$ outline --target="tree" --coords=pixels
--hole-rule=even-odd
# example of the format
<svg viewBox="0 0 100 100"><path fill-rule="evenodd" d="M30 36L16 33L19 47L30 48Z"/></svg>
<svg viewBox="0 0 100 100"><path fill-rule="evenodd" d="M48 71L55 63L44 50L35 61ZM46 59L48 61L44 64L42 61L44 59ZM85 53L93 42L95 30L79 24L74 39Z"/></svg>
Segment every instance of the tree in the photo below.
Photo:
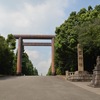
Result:
<svg viewBox="0 0 100 100"><path fill-rule="evenodd" d="M62 75L62 73L60 68L59 66L56 70L56 74L58 75Z"/></svg>
<svg viewBox="0 0 100 100"><path fill-rule="evenodd" d="M65 74L65 72L66 70L73 71L77 70L77 44L80 43L81 43L84 48L84 60L85 70L92 72L92 71L94 67L96 56L99 55L100 49L100 26L99 22L100 24L99 18L100 20L100 14L99 7L100 5L98 5L93 9L90 5L88 8L88 10L87 10L84 8L81 9L78 13L74 12L72 12L68 18L63 24L56 28L55 33L56 33L55 42L55 67L58 75L60 71L62 73L60 74Z"/></svg>
<svg viewBox="0 0 100 100"><path fill-rule="evenodd" d="M51 69L51 65L48 71L47 76L53 75L52 74Z"/></svg>
<svg viewBox="0 0 100 100"><path fill-rule="evenodd" d="M80 15L86 13L87 10L84 8L83 8L77 13Z"/></svg>
<svg viewBox="0 0 100 100"><path fill-rule="evenodd" d="M96 5L95 8L99 13L100 11L100 5Z"/></svg>
<svg viewBox="0 0 100 100"><path fill-rule="evenodd" d="M88 6L88 11L92 11L94 9L90 6Z"/></svg>
<svg viewBox="0 0 100 100"><path fill-rule="evenodd" d="M10 48L12 47L12 44L15 48L15 40L13 40L14 44L11 43L12 39L14 39L14 38L10 33L9 37L10 36L13 38L8 38L6 39L2 36L0 36L0 74L2 74L9 75L14 74L14 56L15 58L14 51L13 52L14 48ZM8 41L9 39L9 43Z"/></svg>
<svg viewBox="0 0 100 100"><path fill-rule="evenodd" d="M38 72L36 68L32 68L34 69L34 75L37 76L38 74Z"/></svg>
<svg viewBox="0 0 100 100"><path fill-rule="evenodd" d="M7 43L10 49L13 50L16 48L16 41L13 35L11 34L9 34L6 41L7 41Z"/></svg>
<svg viewBox="0 0 100 100"><path fill-rule="evenodd" d="M77 23L77 17L75 13L71 13L69 18L67 19L69 20L64 21L66 22L62 24L59 28L57 26L55 33L56 31L55 46L55 68L61 70L61 73L64 74L65 74L65 70L70 70L72 69L72 64L74 68L73 69L77 70L76 69L77 63L76 64L77 60L78 59L75 59L77 55L77 51L76 53L77 49L76 46L78 42L77 41L77 33L76 35L73 29L73 28ZM58 68L59 67L61 68Z"/></svg>

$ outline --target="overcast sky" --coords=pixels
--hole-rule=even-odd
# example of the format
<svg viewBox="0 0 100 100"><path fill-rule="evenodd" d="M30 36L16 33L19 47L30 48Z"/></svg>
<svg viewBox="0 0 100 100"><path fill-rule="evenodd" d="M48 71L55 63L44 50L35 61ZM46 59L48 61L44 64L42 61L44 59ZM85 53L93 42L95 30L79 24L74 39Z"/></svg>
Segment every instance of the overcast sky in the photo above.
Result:
<svg viewBox="0 0 100 100"><path fill-rule="evenodd" d="M6 37L9 33L16 34L37 34L49 34L54 35L55 33L55 28L59 26L68 18L69 14L73 11L79 11L82 7L88 8L89 4L90 5L93 7L96 5L100 4L100 0L0 0L0 33L1 35ZM29 57L33 63L34 67L36 67L37 68L40 75L44 75L46 74L51 63L51 47L25 47L25 51L28 53ZM38 40L34 40L37 41L38 43ZM35 42L32 40L31 40L31 41Z"/></svg>

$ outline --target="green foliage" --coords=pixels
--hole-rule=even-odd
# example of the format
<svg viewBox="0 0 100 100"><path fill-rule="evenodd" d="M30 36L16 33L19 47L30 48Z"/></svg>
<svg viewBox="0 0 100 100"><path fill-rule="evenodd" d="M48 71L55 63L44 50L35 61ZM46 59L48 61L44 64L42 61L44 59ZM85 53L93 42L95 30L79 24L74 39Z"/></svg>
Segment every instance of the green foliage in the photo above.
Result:
<svg viewBox="0 0 100 100"><path fill-rule="evenodd" d="M90 6L88 6L88 11L92 11L94 9Z"/></svg>
<svg viewBox="0 0 100 100"><path fill-rule="evenodd" d="M14 36L11 34L9 34L6 41L7 41L8 44L10 49L14 50L15 48L16 42Z"/></svg>
<svg viewBox="0 0 100 100"><path fill-rule="evenodd" d="M53 75L52 74L51 69L51 65L48 71L47 76Z"/></svg>
<svg viewBox="0 0 100 100"><path fill-rule="evenodd" d="M55 42L55 67L58 75L59 74L65 74L65 72L66 70L73 71L77 70L77 44L80 43L84 48L84 60L85 70L90 71L92 71L94 67L95 61L97 55L100 55L100 22L100 5L98 5L93 9L90 5L88 8L88 10L87 10L84 8L81 9L78 13L74 12L72 12L67 20L59 27L57 27L55 33L56 33Z"/></svg>
<svg viewBox="0 0 100 100"><path fill-rule="evenodd" d="M87 10L84 8L83 8L77 13L80 15L86 13Z"/></svg>
<svg viewBox="0 0 100 100"><path fill-rule="evenodd" d="M62 73L60 68L59 66L56 70L56 74L58 75L62 75Z"/></svg>
<svg viewBox="0 0 100 100"><path fill-rule="evenodd" d="M95 8L99 13L100 11L100 5L96 5Z"/></svg>
<svg viewBox="0 0 100 100"><path fill-rule="evenodd" d="M12 35L8 35L12 37L13 38L9 38L5 39L4 37L0 36L0 74L9 75L14 74L14 68L15 70L14 62L15 64L14 57L15 59L14 51L13 53L14 47L13 50L9 44L11 44L12 45L11 41L13 41L14 42L13 46L15 47L15 41L13 36ZM8 41L9 39L9 43Z"/></svg>
<svg viewBox="0 0 100 100"><path fill-rule="evenodd" d="M32 62L30 61L28 56L27 53L24 52L24 48L23 46L22 55L22 74L29 75L38 75L38 72L36 68L34 68Z"/></svg>
<svg viewBox="0 0 100 100"><path fill-rule="evenodd" d="M92 49L96 47L98 47L99 49L100 45L100 19L99 18L95 18L97 19L94 19L90 21L85 22L76 28L77 32L79 31L81 33L78 34L79 38L78 37L79 44L80 42L83 46L87 46Z"/></svg>
<svg viewBox="0 0 100 100"><path fill-rule="evenodd" d="M37 76L38 74L38 70L35 68L33 68L34 72L35 73L33 74Z"/></svg>

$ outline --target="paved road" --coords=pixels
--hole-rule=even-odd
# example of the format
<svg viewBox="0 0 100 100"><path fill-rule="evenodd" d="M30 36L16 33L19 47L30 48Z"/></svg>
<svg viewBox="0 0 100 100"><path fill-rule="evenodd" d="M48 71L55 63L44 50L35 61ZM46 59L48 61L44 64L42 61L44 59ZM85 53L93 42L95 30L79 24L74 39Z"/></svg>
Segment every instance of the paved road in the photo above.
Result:
<svg viewBox="0 0 100 100"><path fill-rule="evenodd" d="M70 83L63 79L58 77L52 77L54 76L49 77L45 77L41 76L42 77L25 76L20 76L22 77L16 77L4 78L0 78L0 100L100 100L100 95L98 95L92 92L90 92L86 90L76 86L75 85Z"/></svg>

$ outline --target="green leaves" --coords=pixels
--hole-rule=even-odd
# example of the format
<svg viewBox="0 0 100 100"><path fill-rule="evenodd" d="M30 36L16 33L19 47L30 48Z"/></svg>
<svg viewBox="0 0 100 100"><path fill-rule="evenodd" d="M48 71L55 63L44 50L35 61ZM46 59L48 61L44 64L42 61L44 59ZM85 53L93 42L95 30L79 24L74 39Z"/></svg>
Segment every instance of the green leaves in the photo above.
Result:
<svg viewBox="0 0 100 100"><path fill-rule="evenodd" d="M80 15L86 13L88 11L84 8L83 8L77 13Z"/></svg>
<svg viewBox="0 0 100 100"><path fill-rule="evenodd" d="M99 13L100 11L100 5L96 5L95 8Z"/></svg>
<svg viewBox="0 0 100 100"><path fill-rule="evenodd" d="M59 27L57 27L55 33L56 33L55 44L55 65L58 75L61 70L61 74L65 74L65 71L68 70L73 71L77 70L77 44L80 43L84 48L84 61L85 69L89 71L92 71L95 63L96 56L100 54L99 47L100 49L100 5L98 5L93 9L90 5L88 8L88 10L87 10L84 8L81 9L78 13L74 12L72 12L67 20ZM90 60L87 62L88 58Z"/></svg>
<svg viewBox="0 0 100 100"><path fill-rule="evenodd" d="M16 43L16 41L13 35L11 34L9 34L6 41L7 41L8 45L11 50L13 50L17 47L15 47Z"/></svg>
<svg viewBox="0 0 100 100"><path fill-rule="evenodd" d="M9 42L8 44L7 39L3 38L5 37L0 36L0 74L10 75L14 73L14 69L13 71L14 67L14 58L15 56L13 52L9 46Z"/></svg>
<svg viewBox="0 0 100 100"><path fill-rule="evenodd" d="M78 30L82 33L80 34L79 35L79 40L78 38L79 41L83 46L90 45L93 47L98 46L96 45L100 46L100 45L98 45L100 42L100 38L99 40L100 34L100 19L99 18L95 18L97 19L93 19L91 22L87 22L83 23L79 28L78 26L79 29Z"/></svg>
<svg viewBox="0 0 100 100"><path fill-rule="evenodd" d="M94 9L90 6L88 6L88 11L92 11Z"/></svg>

